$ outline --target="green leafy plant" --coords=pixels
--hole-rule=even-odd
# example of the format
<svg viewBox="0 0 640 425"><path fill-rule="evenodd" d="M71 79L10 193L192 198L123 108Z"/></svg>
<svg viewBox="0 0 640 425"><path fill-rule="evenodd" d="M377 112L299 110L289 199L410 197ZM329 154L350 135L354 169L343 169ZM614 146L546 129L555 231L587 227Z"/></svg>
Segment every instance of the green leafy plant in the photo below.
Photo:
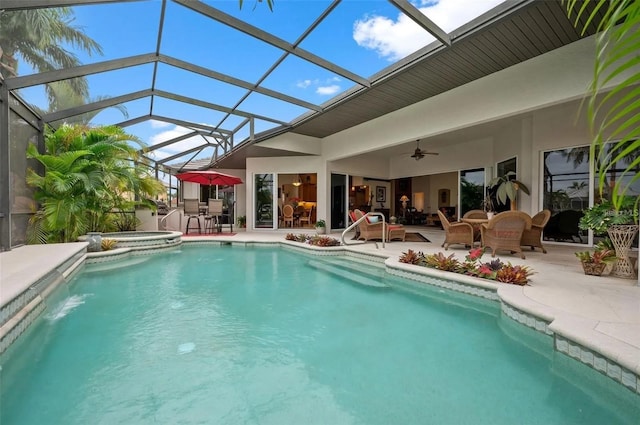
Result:
<svg viewBox="0 0 640 425"><path fill-rule="evenodd" d="M315 226L316 227L326 227L326 223L325 220L321 219L320 219L316 221Z"/></svg>
<svg viewBox="0 0 640 425"><path fill-rule="evenodd" d="M515 179L516 173L511 170L504 175L491 180L488 185L489 188L496 188L496 199L502 204L506 204L508 198L512 203L512 209L514 209L515 201L517 197L517 192L520 190L528 195L530 194L529 190L525 184Z"/></svg>
<svg viewBox="0 0 640 425"><path fill-rule="evenodd" d="M238 216L236 220L237 221L237 225L242 228L245 228L246 224L246 216Z"/></svg>
<svg viewBox="0 0 640 425"><path fill-rule="evenodd" d="M624 73L636 66L638 61L637 53L640 49L640 33L637 29L640 24L640 2L633 0L563 0L567 10L567 14L576 27L582 27L583 34L594 21L599 22L597 30L594 73L587 100L588 106L588 119L593 137L590 149L590 157L595 161L600 197L607 188L607 175L614 170L617 177L610 194L615 212L622 210L625 196L630 192L633 184L640 179L638 171L640 164L640 127L637 122L640 115L640 72ZM615 77L623 79L608 87ZM604 146L612 142L613 148L607 151ZM636 199L636 209L640 199ZM621 170L620 164L627 168Z"/></svg>
<svg viewBox="0 0 640 425"><path fill-rule="evenodd" d="M593 230L595 235L603 235L607 233L607 229L613 225L638 223L638 210L635 198L628 196L622 200L621 207L623 208L617 211L612 201L604 201L586 209L579 222L579 228L583 230Z"/></svg>

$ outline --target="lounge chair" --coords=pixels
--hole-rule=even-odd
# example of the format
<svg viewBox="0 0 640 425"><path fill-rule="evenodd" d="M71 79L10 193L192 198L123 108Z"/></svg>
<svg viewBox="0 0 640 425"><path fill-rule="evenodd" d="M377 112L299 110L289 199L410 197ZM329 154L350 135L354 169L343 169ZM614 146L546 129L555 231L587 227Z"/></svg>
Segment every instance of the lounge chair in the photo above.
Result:
<svg viewBox="0 0 640 425"><path fill-rule="evenodd" d="M506 211L496 215L487 223L481 225L481 232L482 246L492 249L492 257L494 257L497 250L507 250L513 253L520 253L521 259L525 258L521 248L521 243L522 235L525 230L531 229L531 217L526 213L519 211Z"/></svg>
<svg viewBox="0 0 640 425"><path fill-rule="evenodd" d="M451 223L442 211L438 210L437 212L441 222L442 226L445 231L445 240L442 245L446 251L451 244L462 244L471 248L474 244L474 230L472 224L460 222Z"/></svg>
<svg viewBox="0 0 640 425"><path fill-rule="evenodd" d="M388 232L388 227L384 225L382 221L378 221L379 217L367 217L359 223L360 234L358 239L369 240L382 240L383 236L383 232ZM363 212L358 209L354 211L357 220L364 216ZM386 233L385 234L385 240L386 238Z"/></svg>
<svg viewBox="0 0 640 425"><path fill-rule="evenodd" d="M541 211L532 217L531 222L532 220L531 228L524 230L521 241L521 246L530 246L532 251L537 247L541 248L543 253L547 252L542 243L542 234L544 229L550 218L551 214L550 210L544 209L546 210Z"/></svg>

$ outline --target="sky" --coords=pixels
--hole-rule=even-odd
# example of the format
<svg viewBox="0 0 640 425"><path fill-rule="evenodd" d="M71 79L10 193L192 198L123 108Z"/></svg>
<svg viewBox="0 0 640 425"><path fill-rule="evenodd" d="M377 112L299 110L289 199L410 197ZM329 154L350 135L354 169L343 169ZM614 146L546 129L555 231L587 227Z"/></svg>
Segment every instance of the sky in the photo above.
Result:
<svg viewBox="0 0 640 425"><path fill-rule="evenodd" d="M343 0L317 28L300 43L299 47L367 79L436 39L421 28L386 0ZM282 50L228 27L183 6L169 1L167 7L160 53L188 62L255 84L284 55ZM76 53L81 63L86 64L155 52L161 4L161 0L74 6L75 23L102 46L103 56L90 56L80 51ZM329 0L275 0L274 10L270 11L264 2L256 4L251 0L245 0L241 10L237 0L203 0L209 5L291 43L295 43L307 29L330 4ZM319 106L356 85L353 81L290 54L259 85ZM241 101L248 90L160 63L155 88L231 108ZM504 0L421 0L412 2L424 14L448 33L499 4ZM92 99L105 95L112 97L150 88L153 76L153 64L149 64L88 76ZM235 129L242 123L242 117L156 97L153 103L153 113L229 130ZM239 103L238 110L274 118L287 123L309 111L305 108L255 93ZM150 146L192 131L166 122L150 120L125 128ZM198 136L155 151L152 157L162 159L203 143L203 138ZM125 103L130 119L148 114L151 106L149 97ZM110 108L99 113L91 122L98 125L119 123L126 120L120 111ZM40 86L21 90L21 95L29 102L46 109L44 89ZM256 120L256 132L279 126L268 121ZM250 134L246 124L236 133L236 144ZM28 66L19 64L20 76L32 73ZM212 149L205 149L198 158L212 155ZM191 154L175 161L190 159ZM71 46L64 46L71 51L76 50Z"/></svg>

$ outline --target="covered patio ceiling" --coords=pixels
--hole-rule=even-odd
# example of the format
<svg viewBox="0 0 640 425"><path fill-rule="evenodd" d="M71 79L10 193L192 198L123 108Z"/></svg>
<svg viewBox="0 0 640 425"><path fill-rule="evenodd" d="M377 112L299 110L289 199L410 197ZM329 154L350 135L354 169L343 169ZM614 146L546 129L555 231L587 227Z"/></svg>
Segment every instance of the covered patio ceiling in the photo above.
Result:
<svg viewBox="0 0 640 425"><path fill-rule="evenodd" d="M122 90L116 95L69 108L43 113L43 123L56 127L65 120L89 112L142 100L149 101L145 112L126 120L109 123L129 127L152 120L173 124L189 130L184 134L150 145L144 154L161 169L169 170L217 167L235 169L245 168L245 158L253 157L300 155L305 153L261 147L258 143L287 132L322 138L429 98L593 34L598 23L594 21L583 35L575 29L559 1L508 0L460 27L447 33L407 0L389 0L390 4L421 27L433 41L370 76L364 76L301 47L321 24L340 11L341 0L327 1L326 6L294 40L284 39L223 11L213 1L163 0L159 2L147 2L159 9L154 27L155 48L136 55L111 59L70 68L5 78L4 83L9 90L19 94L25 89L74 78L121 71L129 68L146 67L147 86L136 90ZM167 48L174 33L167 29L174 13L191 20L180 24L185 28L205 22L214 22L233 32L257 41L257 47L271 50L277 54L265 67L265 72L253 79L228 74L214 65L205 65L177 57ZM352 87L323 103L317 103L270 88L265 82L291 57L313 65L349 82ZM162 71L168 68L177 69L188 78L202 78L235 87L240 95L225 104L205 90L199 96L163 88L173 86L162 80ZM144 3L143 0L2 0L2 14L24 9L70 6L94 7L99 4ZM161 103L166 101L203 108L211 113L213 124L205 124L168 113L157 112ZM259 113L244 106L252 96L266 97L290 106L300 113L288 120L269 112ZM153 153L193 137L203 139L198 145L159 158ZM276 0L273 14L277 17L279 4ZM410 150L409 145L393 148ZM208 40L193 40L192 43L204 43Z"/></svg>

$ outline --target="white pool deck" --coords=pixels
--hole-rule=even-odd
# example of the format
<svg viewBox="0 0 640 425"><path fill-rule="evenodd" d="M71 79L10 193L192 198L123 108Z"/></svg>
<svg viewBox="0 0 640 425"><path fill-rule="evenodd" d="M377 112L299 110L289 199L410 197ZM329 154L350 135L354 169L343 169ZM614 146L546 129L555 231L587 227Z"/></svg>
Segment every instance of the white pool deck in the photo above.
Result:
<svg viewBox="0 0 640 425"><path fill-rule="evenodd" d="M606 356L636 374L640 376L640 287L637 279L623 279L607 276L596 277L584 275L574 252L585 248L574 246L546 245L548 253L525 251L527 259L523 260L515 255L498 255L502 260L530 266L535 272L529 286L499 284L498 294L502 300L523 311L532 313L550 323L549 328L554 332ZM0 306L84 248L85 243L27 246L0 253ZM440 246L444 237L443 232L435 228L409 228L408 231L418 231L429 239L430 243L388 241L383 249L380 242L356 243L347 239L349 250L387 256L394 260L409 249L426 253L445 252ZM237 242L283 242L286 231L247 232L242 231L232 236L190 236L183 239L186 243L203 239ZM446 252L455 254L462 260L468 251L463 247L454 245ZM294 229L294 233L313 233L313 229ZM340 238L340 233L333 233L333 237ZM483 259L491 258L487 253ZM640 386L635 390L640 393Z"/></svg>

